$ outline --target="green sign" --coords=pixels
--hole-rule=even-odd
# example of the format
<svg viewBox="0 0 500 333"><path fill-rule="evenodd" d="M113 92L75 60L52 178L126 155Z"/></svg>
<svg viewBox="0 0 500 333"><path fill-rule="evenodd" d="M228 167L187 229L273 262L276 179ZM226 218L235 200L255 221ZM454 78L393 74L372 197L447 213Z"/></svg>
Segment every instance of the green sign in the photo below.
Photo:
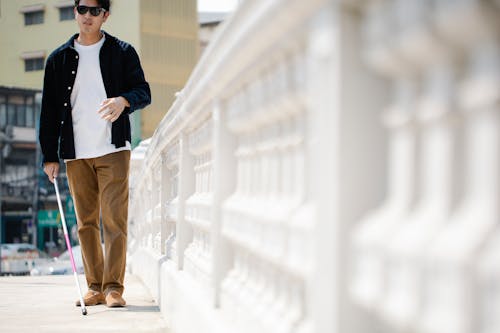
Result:
<svg viewBox="0 0 500 333"><path fill-rule="evenodd" d="M61 218L60 214L58 210L38 210L38 227L57 227L61 225ZM73 200L72 200L71 196L68 196L65 203L64 212L66 221L68 228L72 225L76 224L76 218Z"/></svg>
<svg viewBox="0 0 500 333"><path fill-rule="evenodd" d="M38 226L41 227L57 227L60 222L60 215L58 211L59 210L39 210L38 213Z"/></svg>
<svg viewBox="0 0 500 333"><path fill-rule="evenodd" d="M76 224L76 218L74 204L71 196L67 196L66 202L65 205L65 210L64 212L67 225Z"/></svg>

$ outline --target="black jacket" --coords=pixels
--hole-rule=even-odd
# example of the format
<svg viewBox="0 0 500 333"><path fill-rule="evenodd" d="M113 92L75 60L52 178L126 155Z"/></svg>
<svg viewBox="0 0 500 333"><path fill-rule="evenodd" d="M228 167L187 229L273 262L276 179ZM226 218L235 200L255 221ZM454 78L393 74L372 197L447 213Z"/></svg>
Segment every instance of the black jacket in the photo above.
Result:
<svg viewBox="0 0 500 333"><path fill-rule="evenodd" d="M71 103L70 99L78 67L78 54L74 47L74 41L79 35L75 34L70 40L52 52L46 62L40 122L39 138L43 156L43 162L57 162L61 159L75 159L75 150L72 121ZM125 109L117 120L112 123L112 135L111 142L117 148L125 146L127 140L131 142L131 134L129 114L136 110L141 109L151 103L151 94L149 85L145 79L138 55L132 46L104 32L105 36L105 41L101 48L99 57L101 72L106 93L108 98L122 96L128 100L130 106Z"/></svg>

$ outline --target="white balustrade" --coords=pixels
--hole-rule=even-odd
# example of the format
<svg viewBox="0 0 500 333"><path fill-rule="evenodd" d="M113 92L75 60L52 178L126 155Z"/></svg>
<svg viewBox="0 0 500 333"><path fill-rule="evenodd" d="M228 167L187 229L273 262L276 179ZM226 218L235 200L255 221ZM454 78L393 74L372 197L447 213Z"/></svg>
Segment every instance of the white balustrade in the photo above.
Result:
<svg viewBox="0 0 500 333"><path fill-rule="evenodd" d="M387 108L384 118L384 123L390 133L388 147L388 172L387 197L384 204L374 212L368 213L359 224L353 234L353 264L354 272L351 290L356 301L369 308L379 307L387 280L387 261L386 250L387 240L391 238L398 228L401 221L415 205L416 197L415 181L416 145L416 127L414 106L416 102L415 89L415 84L407 79L397 80L394 89L394 104Z"/></svg>
<svg viewBox="0 0 500 333"><path fill-rule="evenodd" d="M194 166L195 188L194 192L186 201L186 220L190 225L193 230L193 239L184 254L186 259L185 270L189 272L196 278L205 285L210 288L212 264L211 241L211 209L213 205L213 188L212 184L213 164L212 148L213 146L212 132L213 124L211 120L207 119L190 132L189 137L189 154L194 157Z"/></svg>
<svg viewBox="0 0 500 333"><path fill-rule="evenodd" d="M398 4L401 11L399 16L402 23L400 36L404 57L418 68L420 73L420 96L416 104L416 114L418 130L417 139L419 143L417 183L419 194L416 204L398 224L393 234L386 238L387 244L385 248L388 260L386 285L384 289L384 301L378 310L390 323L399 329L408 330L416 324L423 293L425 266L423 254L435 236L449 218L452 211L452 206L456 199L456 185L460 178L455 167L460 162L457 157L457 111L452 109L455 105L453 99L455 93L452 49L446 47L446 40L441 40L432 29L431 20L432 8L429 1L414 2L401 0ZM412 15L412 19L408 19L408 15Z"/></svg>
<svg viewBox="0 0 500 333"><path fill-rule="evenodd" d="M420 96L407 105L416 108L413 134L408 132L407 141L417 142L417 150L405 148L409 168L400 171L403 153L388 166L388 201L397 196L401 205L386 204L360 222L353 235L354 270L351 294L357 302L375 316L383 329L398 332L490 332L500 329L493 314L498 302L491 284L499 266L491 261L493 248L498 248L495 237L489 236L496 228L499 217L498 146L499 142L498 111L498 83L500 79L498 48L498 9L489 1L424 1L397 0L393 1L372 1L365 5L366 58L370 66L395 81L411 81L417 88L413 90ZM401 199L408 198L409 184L413 184L413 200L405 205ZM406 182L406 192L398 192L391 184L402 190ZM410 176L408 171L417 166L416 174ZM388 154L398 149L393 146Z"/></svg>
<svg viewBox="0 0 500 333"><path fill-rule="evenodd" d="M498 157L499 132L498 121L498 84L500 76L497 38L498 34L498 14L490 4L477 1L470 1L457 4L444 3L438 17L445 33L462 47L465 60L464 75L460 83L460 89L457 99L463 114L465 135L464 154L465 180L463 197L446 226L438 235L428 253L431 277L424 297L427 301L424 306L422 332L434 332L451 329L457 332L478 332L483 325L479 318L483 315L476 304L480 303L476 263L480 258L480 252L490 237L491 232L495 229L499 219L498 208ZM457 24L456 20L462 19L465 14L470 27L454 34L444 28ZM445 10L455 12L455 5L457 15L444 14ZM454 322L447 322L443 319L452 317ZM433 293L439 288L440 294ZM492 311L483 307L482 311ZM443 298L448 293L451 297ZM462 37L457 36L461 31Z"/></svg>
<svg viewBox="0 0 500 333"><path fill-rule="evenodd" d="M386 244L397 229L401 221L415 205L416 197L416 172L415 168L417 147L417 138L416 115L417 87L411 75L414 69L400 52L404 45L397 42L398 38L397 32L398 24L396 9L402 10L404 3L391 1L371 1L366 4L364 27L365 43L363 51L366 61L370 67L392 80L393 89L393 103L385 109L383 116L383 122L389 132L387 170L387 194L383 205L373 212L368 213L356 227L353 233L352 247L353 251L353 280L350 287L351 293L356 302L371 310L379 310L387 282L387 265Z"/></svg>
<svg viewBox="0 0 500 333"><path fill-rule="evenodd" d="M160 186L152 186L152 209L151 232L153 237L153 241L152 248L159 254L161 254L161 249L162 245L161 238L162 214L162 209L161 205L160 198L162 187ZM161 174L162 170L161 165L161 159L153 164L152 177L152 184L161 184Z"/></svg>
<svg viewBox="0 0 500 333"><path fill-rule="evenodd" d="M152 137L131 154L129 259L131 270L145 281L161 308L173 332L352 333L495 333L500 331L500 87L500 2L495 0L255 0L243 2L222 26Z"/></svg>
<svg viewBox="0 0 500 333"><path fill-rule="evenodd" d="M163 241L162 243L165 250L164 254L170 259L175 261L177 260L176 249L176 226L178 206L178 196L179 158L179 146L175 142L171 147L166 149L166 151L162 157L163 168L162 175L163 179L162 186L162 200L164 212L162 213L163 219Z"/></svg>
<svg viewBox="0 0 500 333"><path fill-rule="evenodd" d="M222 306L247 315L248 324L256 330L268 330L278 332L287 332L300 323L304 316L305 300L294 298L296 291L303 292L306 265L289 265L295 258L288 255L301 250L300 246L295 248L287 244L298 246L303 244L289 243L288 239L293 230L291 220L304 201L305 165L305 130L308 119L303 108L305 101L296 96L294 104L288 103L286 99L300 89L292 78L300 76L303 69L293 65L297 58L304 57L303 50L284 49L280 64L261 62L263 75L255 81L251 81L226 102L229 129L238 143L236 149L237 178L235 192L224 203L222 221L222 233L234 250L235 258L248 258L243 266L235 259L233 268L224 280L222 286ZM273 318L283 318L278 322L268 321L264 323L257 321L261 316ZM264 274L263 267L270 266L275 274ZM297 303L289 308L283 305L292 298ZM298 281L292 283L287 277L296 275ZM272 98L265 96L271 86L275 90L271 92ZM268 303L260 304L263 297Z"/></svg>

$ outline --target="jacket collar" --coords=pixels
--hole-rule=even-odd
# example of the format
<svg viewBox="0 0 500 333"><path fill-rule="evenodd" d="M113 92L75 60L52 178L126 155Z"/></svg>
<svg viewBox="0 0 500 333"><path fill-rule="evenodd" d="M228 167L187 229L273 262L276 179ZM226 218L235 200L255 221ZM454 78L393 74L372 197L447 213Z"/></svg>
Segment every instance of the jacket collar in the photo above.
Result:
<svg viewBox="0 0 500 333"><path fill-rule="evenodd" d="M63 50L69 48L74 49L74 42L77 37L78 39L79 34L77 33L76 33L64 44L63 45ZM104 46L110 43L112 39L114 39L115 38L103 30L101 30L103 33L105 37L105 41L103 46Z"/></svg>

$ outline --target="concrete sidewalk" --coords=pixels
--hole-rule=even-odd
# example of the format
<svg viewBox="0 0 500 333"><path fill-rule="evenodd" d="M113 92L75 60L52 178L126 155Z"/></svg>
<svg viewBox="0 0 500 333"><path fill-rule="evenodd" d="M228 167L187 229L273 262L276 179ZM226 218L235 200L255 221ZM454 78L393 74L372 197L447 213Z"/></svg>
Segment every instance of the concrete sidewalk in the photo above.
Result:
<svg viewBox="0 0 500 333"><path fill-rule="evenodd" d="M79 307L75 307L75 302L78 297L76 286L73 275L67 276L49 276L31 277L27 276L15 277L0 277L0 332L4 333L19 332L62 332L66 333L85 332L95 333L102 332L169 332L158 307L139 279L133 275L126 275L124 297L127 302L127 308L108 308L104 305L87 307L88 316L83 316ZM80 284L85 294L86 291L84 275L80 275Z"/></svg>

